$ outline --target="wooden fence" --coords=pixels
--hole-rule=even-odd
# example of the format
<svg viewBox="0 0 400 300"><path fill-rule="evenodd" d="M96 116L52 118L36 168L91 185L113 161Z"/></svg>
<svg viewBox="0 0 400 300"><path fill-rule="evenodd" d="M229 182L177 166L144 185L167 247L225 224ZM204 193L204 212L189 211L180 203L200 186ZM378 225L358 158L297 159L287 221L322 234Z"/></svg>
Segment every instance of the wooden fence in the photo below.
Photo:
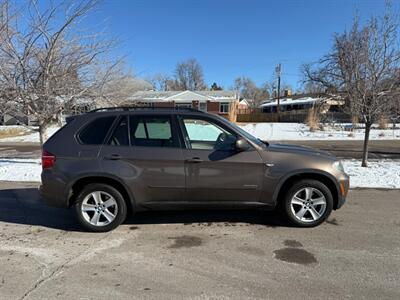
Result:
<svg viewBox="0 0 400 300"><path fill-rule="evenodd" d="M237 122L284 122L305 123L307 122L308 110L298 110L294 111L290 111L277 113L266 113L255 111L251 113L244 114L240 112L237 116ZM339 112L329 112L320 115L321 122L328 122L345 123L350 122L351 124L352 119L350 114Z"/></svg>

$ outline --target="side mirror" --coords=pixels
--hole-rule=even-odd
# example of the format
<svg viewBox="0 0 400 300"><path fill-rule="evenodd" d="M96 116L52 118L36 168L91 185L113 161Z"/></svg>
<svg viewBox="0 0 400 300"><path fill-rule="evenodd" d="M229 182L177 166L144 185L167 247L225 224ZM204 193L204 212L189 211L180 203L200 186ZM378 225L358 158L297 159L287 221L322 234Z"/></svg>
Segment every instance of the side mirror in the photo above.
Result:
<svg viewBox="0 0 400 300"><path fill-rule="evenodd" d="M243 138L238 138L235 143L235 147L238 152L246 151L246 150L250 149L250 144Z"/></svg>

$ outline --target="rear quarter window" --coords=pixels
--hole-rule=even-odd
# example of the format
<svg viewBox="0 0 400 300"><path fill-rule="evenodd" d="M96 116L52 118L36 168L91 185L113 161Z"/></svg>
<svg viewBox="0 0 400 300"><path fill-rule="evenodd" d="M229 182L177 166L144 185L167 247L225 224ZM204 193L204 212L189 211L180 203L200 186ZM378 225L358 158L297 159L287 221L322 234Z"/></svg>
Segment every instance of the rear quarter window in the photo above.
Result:
<svg viewBox="0 0 400 300"><path fill-rule="evenodd" d="M94 120L85 126L80 132L78 136L79 141L83 144L90 145L98 145L103 144L107 134L111 127L115 119L115 115L111 117L102 117Z"/></svg>
<svg viewBox="0 0 400 300"><path fill-rule="evenodd" d="M65 130L67 128L71 126L73 126L73 124L75 120L72 120L60 128L47 139L46 143L51 141L52 140L56 138L60 138L59 137Z"/></svg>

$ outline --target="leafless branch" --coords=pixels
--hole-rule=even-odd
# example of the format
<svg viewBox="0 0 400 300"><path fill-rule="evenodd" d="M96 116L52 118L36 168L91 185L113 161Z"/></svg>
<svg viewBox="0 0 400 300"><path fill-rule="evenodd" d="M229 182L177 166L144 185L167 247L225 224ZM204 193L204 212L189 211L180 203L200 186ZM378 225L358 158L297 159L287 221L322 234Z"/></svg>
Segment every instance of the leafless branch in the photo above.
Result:
<svg viewBox="0 0 400 300"><path fill-rule="evenodd" d="M20 12L12 0L0 0L0 91L0 106L8 107L2 103L12 103L38 122L42 140L44 131L49 124L58 120L63 110L74 105L78 100L93 101L100 99L105 100L103 87L111 80L115 80L121 60L107 60L107 53L116 46L116 42L104 39L97 33L83 32L80 27L80 20L91 13L98 3L97 0L74 0L58 2L54 4L51 0L47 2L45 7L39 6L37 0L31 0L24 3L24 13ZM21 18L24 18L24 26L19 26ZM97 66L102 66L101 73Z"/></svg>

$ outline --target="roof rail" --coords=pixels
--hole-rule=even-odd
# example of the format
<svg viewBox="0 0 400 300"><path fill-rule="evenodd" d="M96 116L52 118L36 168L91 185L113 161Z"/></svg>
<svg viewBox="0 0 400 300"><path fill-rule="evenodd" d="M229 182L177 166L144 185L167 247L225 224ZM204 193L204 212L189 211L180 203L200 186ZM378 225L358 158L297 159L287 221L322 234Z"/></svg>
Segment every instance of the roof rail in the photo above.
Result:
<svg viewBox="0 0 400 300"><path fill-rule="evenodd" d="M174 106L176 107L159 107L139 106L130 107L126 106L121 106L117 107L112 107L98 108L90 111L87 113L92 113L106 111L125 111L146 110L167 110L186 111L197 112L201 112L203 111L194 108L182 107Z"/></svg>

